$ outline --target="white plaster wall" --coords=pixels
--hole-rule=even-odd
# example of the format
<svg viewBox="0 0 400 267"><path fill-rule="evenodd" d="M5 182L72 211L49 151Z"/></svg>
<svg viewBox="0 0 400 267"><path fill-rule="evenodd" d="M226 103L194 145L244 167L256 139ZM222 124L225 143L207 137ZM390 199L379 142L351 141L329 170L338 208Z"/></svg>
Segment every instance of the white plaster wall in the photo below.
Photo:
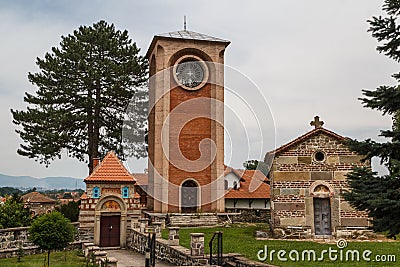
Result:
<svg viewBox="0 0 400 267"><path fill-rule="evenodd" d="M233 188L234 188L234 182L238 183L237 184L237 188L240 188L240 178L238 176L233 173L229 173L224 177L225 181L228 181L228 189Z"/></svg>

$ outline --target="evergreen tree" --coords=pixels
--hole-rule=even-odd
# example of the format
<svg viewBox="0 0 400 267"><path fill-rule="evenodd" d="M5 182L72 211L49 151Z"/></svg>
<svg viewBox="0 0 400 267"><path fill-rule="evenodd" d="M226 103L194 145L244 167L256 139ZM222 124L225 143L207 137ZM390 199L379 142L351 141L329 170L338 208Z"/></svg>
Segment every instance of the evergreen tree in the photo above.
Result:
<svg viewBox="0 0 400 267"><path fill-rule="evenodd" d="M53 160L61 157L63 152L81 161L89 160L89 173L93 169L92 162L93 158L104 156L109 150L113 150L122 158L128 156L143 157L146 153L144 139L147 117L147 93L144 86L147 79L147 62L139 53L140 49L130 39L127 31L116 30L113 24L109 25L103 20L91 26L82 26L67 36L63 36L59 47L53 47L50 53L46 53L43 59L38 58L36 63L41 71L37 73L29 73L28 78L31 83L39 88L35 94L26 93L24 99L28 106L27 111L11 110L13 117L13 122L20 127L17 131L24 142L17 151L20 155L29 157L47 165ZM123 123L127 116L130 120L131 140L122 140L122 133ZM126 110L132 99L136 108L130 108L130 114L126 114ZM123 151L123 142L132 150Z"/></svg>
<svg viewBox="0 0 400 267"><path fill-rule="evenodd" d="M384 165L388 168L389 174L381 176L367 168L355 168L348 176L349 185L352 191L344 194L345 199L357 209L367 211L373 219L373 229L377 231L389 231L390 236L400 233L400 194L400 123L399 119L400 109L400 72L392 75L398 85L389 86L385 85L379 87L375 90L363 90L364 97L360 99L366 108L367 107L381 111L385 114L392 116L393 120L393 125L391 130L382 130L380 135L388 139L388 141L383 143L379 143L369 139L361 142L356 140L351 140L347 142L351 149L361 154L366 155L366 160L375 157L379 157ZM384 0L383 10L387 13L387 17L374 17L368 21L370 25L369 31L372 32L372 36L377 39L380 43L376 50L399 63L400 61L400 26L396 24L400 13L400 1L396 0Z"/></svg>
<svg viewBox="0 0 400 267"><path fill-rule="evenodd" d="M248 160L244 162L243 165L244 166L246 170L260 170L264 175L268 177L269 167L267 163L262 161L254 160Z"/></svg>

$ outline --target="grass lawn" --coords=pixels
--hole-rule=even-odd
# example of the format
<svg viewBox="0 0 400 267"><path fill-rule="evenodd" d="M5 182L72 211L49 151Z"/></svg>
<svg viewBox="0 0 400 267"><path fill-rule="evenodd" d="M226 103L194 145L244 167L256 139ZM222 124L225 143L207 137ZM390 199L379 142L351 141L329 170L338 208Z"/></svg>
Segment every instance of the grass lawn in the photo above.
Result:
<svg viewBox="0 0 400 267"><path fill-rule="evenodd" d="M267 227L261 224L253 225L246 225L238 224L227 228L223 227L207 228L180 228L180 245L189 248L190 238L190 233L200 232L205 234L205 253L209 254L209 248L208 244L214 232L219 231L223 231L223 253L239 253L253 260L258 261L257 254L259 250L264 250L266 245L268 248L268 255L270 255L271 250L275 250L272 261L271 262L270 257L264 262L279 266L350 266L354 267L363 266L400 266L400 242L348 242L348 246L342 250L343 254L342 261L340 261L340 252L337 252L338 260L334 261L330 261L328 253L324 254L323 260L315 262L307 261L307 253L304 261L301 260L303 250L315 250L317 260L320 256L322 251L331 249L340 251L336 244L323 244L315 242L291 240L256 240L254 236L255 230L264 229ZM358 249L361 261L345 261L346 257L346 251ZM397 262L379 262L375 261L375 255L395 255ZM299 253L299 263L289 259L289 254L291 250L297 250ZM285 249L287 261L281 261L277 259L277 252ZM370 250L372 253L366 256L370 258L371 262L363 261L362 256L363 250ZM167 230L163 230L163 237L168 238ZM295 251L291 254L296 257ZM332 258L336 255L332 253ZM351 253L349 257L351 260Z"/></svg>
<svg viewBox="0 0 400 267"><path fill-rule="evenodd" d="M83 256L78 256L78 251L68 251L66 254L66 261L64 261L65 252L52 252L50 255L50 267L82 267L86 266L85 260ZM17 262L17 258L0 259L0 266L3 267L44 267L44 260L47 254L42 254L30 255L24 256L21 260L21 262Z"/></svg>

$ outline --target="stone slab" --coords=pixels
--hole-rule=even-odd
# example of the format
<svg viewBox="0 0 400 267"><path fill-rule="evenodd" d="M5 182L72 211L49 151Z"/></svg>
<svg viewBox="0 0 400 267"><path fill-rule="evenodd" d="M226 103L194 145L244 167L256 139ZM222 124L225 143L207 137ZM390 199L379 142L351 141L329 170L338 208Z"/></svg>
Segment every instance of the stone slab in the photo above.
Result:
<svg viewBox="0 0 400 267"><path fill-rule="evenodd" d="M301 164L311 164L312 160L311 156L298 156L298 163Z"/></svg>
<svg viewBox="0 0 400 267"><path fill-rule="evenodd" d="M333 178L333 172L329 171L329 172L322 171L318 171L316 172L311 172L310 177L311 175L311 180L332 180Z"/></svg>
<svg viewBox="0 0 400 267"><path fill-rule="evenodd" d="M348 171L335 171L333 175L334 175L333 178L335 180L345 180L347 179L346 174L347 176Z"/></svg>
<svg viewBox="0 0 400 267"><path fill-rule="evenodd" d="M290 211L297 210L303 210L305 209L305 205L304 203L282 202L274 202L274 209L277 210L292 210Z"/></svg>
<svg viewBox="0 0 400 267"><path fill-rule="evenodd" d="M294 164L298 163L298 157L296 156L281 156L277 158L276 161L277 164Z"/></svg>
<svg viewBox="0 0 400 267"><path fill-rule="evenodd" d="M341 226L369 226L368 219L366 218L341 218Z"/></svg>
<svg viewBox="0 0 400 267"><path fill-rule="evenodd" d="M282 188L280 191L280 195L299 195L300 193L300 189L283 188Z"/></svg>
<svg viewBox="0 0 400 267"><path fill-rule="evenodd" d="M310 172L302 172L284 171L278 171L273 173L273 180L276 181L295 181L310 180Z"/></svg>
<svg viewBox="0 0 400 267"><path fill-rule="evenodd" d="M339 156L339 159L340 163L360 163L361 161L365 156L353 155L350 155L346 156Z"/></svg>
<svg viewBox="0 0 400 267"><path fill-rule="evenodd" d="M291 218L280 218L281 227L282 226L304 226L305 224L305 218L299 217L295 217Z"/></svg>

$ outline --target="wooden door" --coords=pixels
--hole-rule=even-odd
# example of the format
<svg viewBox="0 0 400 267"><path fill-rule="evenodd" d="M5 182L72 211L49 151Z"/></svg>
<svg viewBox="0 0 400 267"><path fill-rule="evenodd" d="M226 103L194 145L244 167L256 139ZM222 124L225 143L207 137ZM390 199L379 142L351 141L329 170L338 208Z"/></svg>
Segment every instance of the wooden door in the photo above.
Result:
<svg viewBox="0 0 400 267"><path fill-rule="evenodd" d="M315 235L331 235L331 218L330 203L330 199L328 198L314 198L314 217Z"/></svg>
<svg viewBox="0 0 400 267"><path fill-rule="evenodd" d="M119 215L117 216L103 216L101 217L100 226L100 246L105 247L119 247L120 245L120 217Z"/></svg>

